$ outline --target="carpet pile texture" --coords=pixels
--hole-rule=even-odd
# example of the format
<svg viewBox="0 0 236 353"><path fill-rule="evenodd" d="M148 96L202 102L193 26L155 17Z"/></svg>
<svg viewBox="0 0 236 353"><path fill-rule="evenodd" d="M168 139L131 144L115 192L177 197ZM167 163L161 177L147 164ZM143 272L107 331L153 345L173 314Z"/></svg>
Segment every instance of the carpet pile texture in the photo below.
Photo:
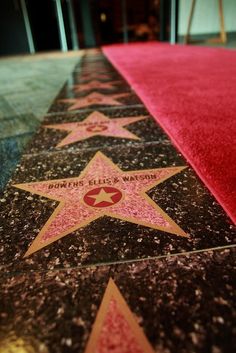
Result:
<svg viewBox="0 0 236 353"><path fill-rule="evenodd" d="M150 112L172 140L175 145L182 153L233 221L236 224L236 51L216 48L209 48L163 44L154 42L144 43L122 44L103 47L104 53L130 84Z"/></svg>

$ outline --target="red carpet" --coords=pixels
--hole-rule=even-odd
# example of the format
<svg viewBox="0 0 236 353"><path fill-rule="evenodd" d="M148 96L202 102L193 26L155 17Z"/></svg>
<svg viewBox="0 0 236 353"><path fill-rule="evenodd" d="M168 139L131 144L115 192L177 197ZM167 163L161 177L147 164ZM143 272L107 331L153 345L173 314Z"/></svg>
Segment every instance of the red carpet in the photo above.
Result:
<svg viewBox="0 0 236 353"><path fill-rule="evenodd" d="M171 45L154 43L138 43L126 45L116 45L104 47L103 51L113 64L131 85L154 117L170 137L176 146L180 150L215 197L230 217L236 224L236 110L236 51L221 49L196 47L172 46Z"/></svg>

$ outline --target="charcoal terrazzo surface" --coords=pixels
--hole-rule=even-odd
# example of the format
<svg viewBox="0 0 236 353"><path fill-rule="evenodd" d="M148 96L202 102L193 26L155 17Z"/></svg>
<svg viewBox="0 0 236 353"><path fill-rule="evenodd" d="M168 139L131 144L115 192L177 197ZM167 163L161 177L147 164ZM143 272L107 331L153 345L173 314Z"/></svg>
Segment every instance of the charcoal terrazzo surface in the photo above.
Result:
<svg viewBox="0 0 236 353"><path fill-rule="evenodd" d="M94 156L94 150L79 152L61 152L24 157L2 199L0 213L2 221L1 254L1 265L11 271L55 268L60 267L68 267L85 264L92 264L116 262L163 255L229 245L236 242L235 231L222 210L192 171L188 168L170 178L147 192L151 199L165 212L188 234L190 238L184 238L162 231L114 218L102 217L71 233L35 253L28 258L23 259L25 252L56 208L58 202L14 187L15 184L71 178L78 177ZM150 144L141 146L119 148L119 155L116 148L108 148L99 150L122 170L127 171L152 169L186 165L186 163L171 145Z"/></svg>
<svg viewBox="0 0 236 353"><path fill-rule="evenodd" d="M77 109L72 109L72 105L74 104L73 100L75 99L79 101L79 102L83 100L84 98L87 99L87 94L80 94L73 98L67 97L61 98L55 101L53 105L51 107L48 112L50 113L55 112L62 112L62 111L66 112L70 110L77 110L84 109L84 106L80 107L75 108ZM113 99L114 97L115 102L119 104L119 106L125 106L142 105L142 103L141 102L133 92L121 92L123 93L118 93L106 95L106 97ZM102 104L94 104L90 103L88 108L95 109L111 107L118 107L114 103L110 104L106 103ZM63 99L73 99L71 100L73 101L65 103L60 101ZM124 94L126 96L116 98L116 95L120 95Z"/></svg>
<svg viewBox="0 0 236 353"><path fill-rule="evenodd" d="M44 119L41 126L25 152L31 154L50 151L54 152L56 151L90 149L98 149L107 146L123 145L130 146L134 144L142 143L153 141L163 144L171 144L168 138L145 109L138 107L134 108L114 109L99 109L99 112L109 119L114 119L128 117L146 117L143 120L135 122L131 122L123 127L133 134L136 139L111 136L103 136L102 133L98 136L92 136L61 147L56 146L68 135L70 131L64 131L56 129L46 128L47 125L53 126L54 124L71 123L75 122L80 123L85 122L85 119L92 115L95 110L86 110L83 112L76 112L78 113L71 112L67 114L59 114L47 115Z"/></svg>
<svg viewBox="0 0 236 353"><path fill-rule="evenodd" d="M83 90L87 94L91 93L92 91L96 91L105 94L110 94L121 93L125 91L129 92L131 89L120 75L117 75L112 69L110 70L105 67L103 68L100 67L96 68L91 68L87 69L81 68L81 71L74 71L64 85L58 94L56 99L69 98L73 98L79 96L76 92L79 91L80 94ZM92 87L88 88L92 85Z"/></svg>
<svg viewBox="0 0 236 353"><path fill-rule="evenodd" d="M99 353L155 353L232 353L236 351L235 272L235 254L236 234L235 229L223 210L150 115L134 92L99 50L87 50L55 99L47 115L41 118L42 124L33 138L27 145L20 163L0 198L0 267L2 274L0 289L0 352L10 352L16 349L29 353L91 353L95 350ZM68 132L42 127L48 125L82 122L95 111L104 114L111 120L144 115L148 118L130 123L123 128L140 139L131 139L114 136L92 136L60 147L56 146L67 136ZM56 226L62 229L78 214L74 211L81 207L102 216L87 221L66 234L61 231L60 237L41 246L40 240L31 253L27 254L43 231L50 236L50 219L57 220L56 208L60 204L54 191L47 198L48 190L65 189L59 196L72 198L81 193L82 197ZM128 312L133 317L124 324L121 313L112 319L112 305L107 310L108 328L102 326L101 337L92 342L94 349L89 348L89 340L94 340L93 331L99 309L112 279L127 306L123 314ZM3 155L6 148L19 154L32 134L35 121L27 125L27 118L22 116L19 127L24 132L15 146L8 132L1 145ZM110 99L114 95L125 94L116 100L123 105L89 105L69 110L75 102L60 102L64 99L85 99L94 93ZM150 185L153 178L161 181L137 196L136 191L130 197L129 190L136 190L133 185ZM128 334L132 325L139 325L140 334L147 343L145 350L137 346L138 334L136 329ZM148 205L150 213L145 216L154 223L140 223L140 210L145 214ZM127 212L134 217L119 218L118 212ZM123 183L124 174L131 177ZM152 207L157 212L152 219Z"/></svg>
<svg viewBox="0 0 236 353"><path fill-rule="evenodd" d="M0 339L2 345L13 344L21 339L22 345L30 344L36 348L30 352L38 352L39 347L44 348L43 352L60 353L84 352L94 321L108 282L112 278L126 301L135 319L143 330L152 347L154 352L172 352L185 353L189 352L234 353L236 348L235 333L236 315L234 303L235 293L235 248L218 251L210 251L192 255L168 257L164 259L111 266L91 267L80 269L67 269L63 271L24 273L2 277L0 302L2 309L1 315L2 321Z"/></svg>
<svg viewBox="0 0 236 353"><path fill-rule="evenodd" d="M67 99L81 99L89 97L90 94L101 94L111 98L114 96L116 103L122 106L137 105L142 105L142 103L136 95L130 88L121 76L106 62L101 66L96 63L89 65L87 71L85 66L81 63L72 74L68 81L56 97L54 102L50 108L48 113L55 112L69 111L71 109L75 110L72 106L72 102L62 102L62 100ZM95 81L102 83L114 83L114 88L110 89L101 89L97 88L93 89L86 89L83 91L77 93L75 89L76 85L89 84ZM104 102L104 104L92 104L90 103L89 107L95 109L110 107L115 106L111 104ZM124 93L124 97L119 97L115 98L115 96ZM75 109L84 109L83 105L82 108L78 107Z"/></svg>

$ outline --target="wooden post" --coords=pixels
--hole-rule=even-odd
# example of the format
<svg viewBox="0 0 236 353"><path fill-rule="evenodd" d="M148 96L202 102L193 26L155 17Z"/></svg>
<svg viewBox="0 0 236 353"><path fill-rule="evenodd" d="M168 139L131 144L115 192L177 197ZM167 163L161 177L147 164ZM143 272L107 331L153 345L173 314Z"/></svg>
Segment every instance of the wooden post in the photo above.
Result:
<svg viewBox="0 0 236 353"><path fill-rule="evenodd" d="M176 42L176 36L177 38L176 29L176 11L177 7L176 4L176 0L171 0L171 19L170 38L170 42L171 44L175 44Z"/></svg>
<svg viewBox="0 0 236 353"><path fill-rule="evenodd" d="M223 44L227 42L227 36L225 31L224 20L223 9L223 5L222 0L219 0L219 8L220 24L220 29L221 27L220 36L221 41Z"/></svg>
<svg viewBox="0 0 236 353"><path fill-rule="evenodd" d="M202 42L215 43L221 43L225 44L227 41L227 36L225 30L224 24L223 5L223 0L218 0L218 4L220 21L220 35L219 37L207 39ZM195 6L196 0L192 0L190 14L189 14L187 30L186 34L184 38L184 43L187 44L192 42L193 44L194 42L195 41L191 41L190 38L190 32L191 24Z"/></svg>
<svg viewBox="0 0 236 353"><path fill-rule="evenodd" d="M190 40L190 31L192 19L194 11L195 5L195 0L192 0L190 12L189 16L188 21L187 31L184 39L184 44L188 44Z"/></svg>

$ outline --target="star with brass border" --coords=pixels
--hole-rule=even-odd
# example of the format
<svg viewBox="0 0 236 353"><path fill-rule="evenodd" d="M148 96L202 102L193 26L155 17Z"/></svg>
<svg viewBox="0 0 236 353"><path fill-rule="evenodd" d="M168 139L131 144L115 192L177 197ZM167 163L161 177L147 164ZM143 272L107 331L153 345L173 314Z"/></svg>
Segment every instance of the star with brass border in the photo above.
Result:
<svg viewBox="0 0 236 353"><path fill-rule="evenodd" d="M58 205L29 248L25 255L25 257L39 250L65 236L87 225L103 216L107 216L151 228L163 231L177 236L186 237L188 235L147 195L147 191L161 183L176 174L182 171L186 167L172 167L130 171L123 171L101 152L97 152L78 177L19 184L14 185L14 187L58 201ZM109 195L111 202L107 202L107 199L101 200L96 204L91 197L99 194L102 190Z"/></svg>
<svg viewBox="0 0 236 353"><path fill-rule="evenodd" d="M115 118L111 119L104 114L97 111L94 111L85 119L81 122L76 122L47 125L44 125L44 128L54 129L58 130L67 131L68 135L64 139L58 143L56 147L61 147L80 141L96 136L101 136L119 138L131 139L135 140L139 140L139 137L135 135L123 127L130 124L143 120L147 118L146 116L132 117Z"/></svg>

